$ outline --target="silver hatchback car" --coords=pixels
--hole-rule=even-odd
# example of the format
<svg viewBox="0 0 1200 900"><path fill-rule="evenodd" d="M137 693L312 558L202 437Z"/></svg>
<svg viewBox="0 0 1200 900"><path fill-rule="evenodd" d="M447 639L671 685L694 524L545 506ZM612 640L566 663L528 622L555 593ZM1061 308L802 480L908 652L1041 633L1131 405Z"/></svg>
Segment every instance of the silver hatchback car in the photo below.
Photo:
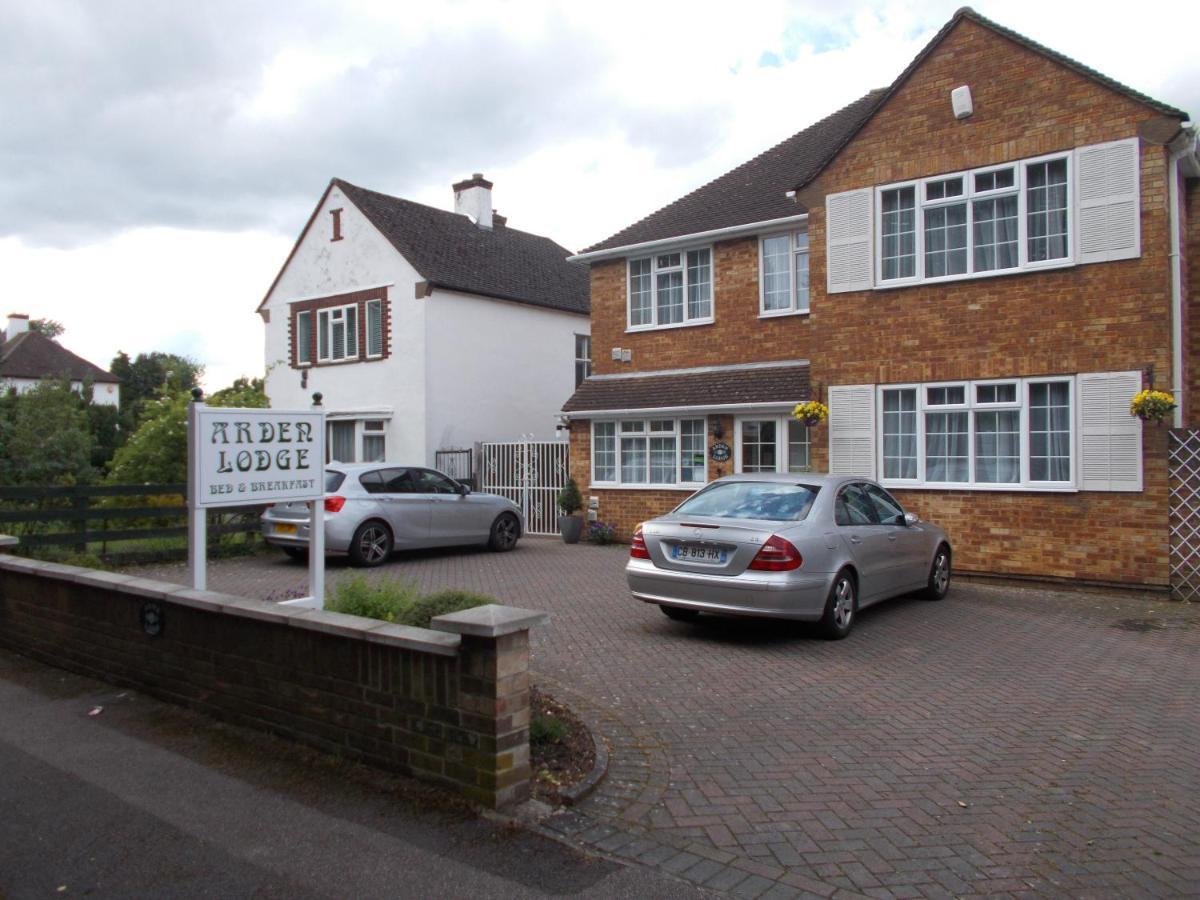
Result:
<svg viewBox="0 0 1200 900"><path fill-rule="evenodd" d="M497 551L513 550L525 529L521 509L506 497L476 492L438 471L426 468L375 463L334 466L326 469L324 509L325 548L328 553L347 554L357 566L380 566L394 550L480 544ZM260 518L265 541L296 557L307 554L310 530L310 514L306 503L296 502L271 505Z"/></svg>
<svg viewBox="0 0 1200 900"><path fill-rule="evenodd" d="M657 605L671 619L690 620L702 612L816 621L827 638L843 638L851 631L859 609L888 598L918 590L938 601L949 591L952 549L944 530L907 512L877 483L857 477L760 473L727 476L711 483L664 516L641 524L634 534L626 573L634 598Z"/></svg>

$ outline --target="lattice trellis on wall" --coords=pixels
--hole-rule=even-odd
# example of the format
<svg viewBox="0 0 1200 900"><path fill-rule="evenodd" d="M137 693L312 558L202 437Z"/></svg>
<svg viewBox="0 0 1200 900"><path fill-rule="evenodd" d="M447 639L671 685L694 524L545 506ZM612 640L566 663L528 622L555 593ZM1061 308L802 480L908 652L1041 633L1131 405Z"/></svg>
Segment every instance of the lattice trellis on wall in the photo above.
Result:
<svg viewBox="0 0 1200 900"><path fill-rule="evenodd" d="M1170 434L1169 447L1170 576L1173 596L1186 600L1200 600L1200 429L1173 429Z"/></svg>

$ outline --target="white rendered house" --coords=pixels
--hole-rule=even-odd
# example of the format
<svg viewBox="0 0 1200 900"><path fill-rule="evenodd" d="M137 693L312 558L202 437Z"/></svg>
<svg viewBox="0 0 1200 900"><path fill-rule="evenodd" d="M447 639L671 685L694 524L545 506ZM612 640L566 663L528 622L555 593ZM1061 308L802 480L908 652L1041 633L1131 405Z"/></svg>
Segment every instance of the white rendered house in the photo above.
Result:
<svg viewBox="0 0 1200 900"><path fill-rule="evenodd" d="M266 391L273 407L300 408L311 405L313 392L321 392L329 423L328 444L330 459L433 465L436 450L472 448L477 442L554 438L560 407L590 369L589 275L586 267L565 261L570 252L547 238L512 229L492 208L491 184L478 174L454 186L454 213L360 188L336 178L330 183L258 310L265 323Z"/></svg>
<svg viewBox="0 0 1200 900"><path fill-rule="evenodd" d="M90 384L92 402L99 405L118 406L120 378L69 351L55 340L30 330L28 314L9 314L6 330L0 333L0 389L23 393L32 389L48 378L68 378L73 391L81 392Z"/></svg>

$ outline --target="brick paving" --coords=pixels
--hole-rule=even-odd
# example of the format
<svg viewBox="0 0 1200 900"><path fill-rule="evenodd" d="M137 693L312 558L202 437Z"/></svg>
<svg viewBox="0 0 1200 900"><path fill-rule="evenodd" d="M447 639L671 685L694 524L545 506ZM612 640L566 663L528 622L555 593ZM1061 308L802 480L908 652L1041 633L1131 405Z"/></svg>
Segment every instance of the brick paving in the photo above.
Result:
<svg viewBox="0 0 1200 900"><path fill-rule="evenodd" d="M805 627L735 620L676 623L630 598L623 584L624 547L565 546L554 539L526 538L512 554L433 552L401 556L370 577L403 576L429 589L452 586L491 593L502 602L551 611L552 623L532 635L537 680L590 717L612 750L609 776L591 798L542 824L571 842L619 859L635 860L711 889L746 897L1200 896L1200 609L1139 595L1070 592L959 581L942 604L903 598L863 612L854 634L842 643L820 641ZM208 580L214 589L275 598L304 586L305 567L279 556L212 563ZM157 577L186 582L186 569L180 565L141 570ZM331 559L329 582L355 571Z"/></svg>

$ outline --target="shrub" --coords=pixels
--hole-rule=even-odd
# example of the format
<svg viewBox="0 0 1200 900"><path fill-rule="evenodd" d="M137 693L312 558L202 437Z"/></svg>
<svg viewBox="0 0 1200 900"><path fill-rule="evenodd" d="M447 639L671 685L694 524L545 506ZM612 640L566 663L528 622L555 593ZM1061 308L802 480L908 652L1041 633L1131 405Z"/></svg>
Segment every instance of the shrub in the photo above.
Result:
<svg viewBox="0 0 1200 900"><path fill-rule="evenodd" d="M529 730L529 737L532 744L559 744L566 738L569 732L569 726L563 721L557 718L548 716L538 716L531 720Z"/></svg>
<svg viewBox="0 0 1200 900"><path fill-rule="evenodd" d="M381 620L387 622L399 622L401 617L420 596L415 584L401 579L381 579L373 584L363 575L357 574L338 580L324 603L327 610Z"/></svg>
<svg viewBox="0 0 1200 900"><path fill-rule="evenodd" d="M583 501L576 481L571 477L557 495L558 506L563 510L564 514L570 516L582 509Z"/></svg>
<svg viewBox="0 0 1200 900"><path fill-rule="evenodd" d="M433 617L496 602L493 597L461 590L445 590L425 595L420 594L415 584L401 579L382 579L372 584L363 574L346 577L336 583L324 605L327 610L381 620L387 622L415 627L428 628Z"/></svg>
<svg viewBox="0 0 1200 900"><path fill-rule="evenodd" d="M599 520L589 523L587 536L587 540L591 543L599 545L604 545L617 543L616 530L614 526Z"/></svg>
<svg viewBox="0 0 1200 900"><path fill-rule="evenodd" d="M496 602L495 598L485 595L457 589L447 589L416 598L405 612L404 616L395 620L400 624L409 625L415 627L428 628L433 617L485 605Z"/></svg>

